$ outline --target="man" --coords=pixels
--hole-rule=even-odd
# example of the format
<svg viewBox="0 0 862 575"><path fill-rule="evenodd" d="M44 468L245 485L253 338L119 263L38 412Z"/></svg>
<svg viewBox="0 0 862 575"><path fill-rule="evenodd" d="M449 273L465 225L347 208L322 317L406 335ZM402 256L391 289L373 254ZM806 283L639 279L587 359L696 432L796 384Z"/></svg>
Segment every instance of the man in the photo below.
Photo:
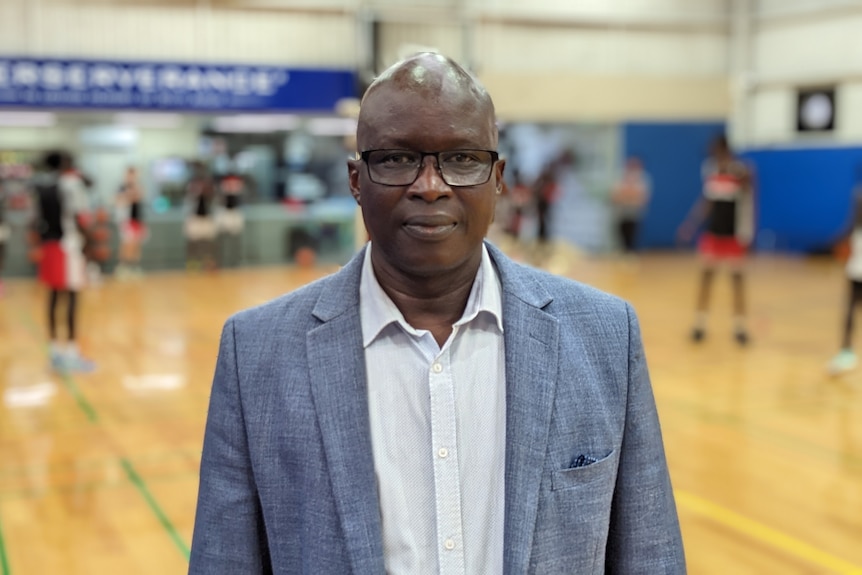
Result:
<svg viewBox="0 0 862 575"><path fill-rule="evenodd" d="M491 574L550 573L685 573L683 550L659 427L635 315L626 303L582 285L516 264L484 241L501 187L504 161L499 159L493 104L484 89L457 64L438 55L421 54L394 65L371 85L362 102L357 131L358 158L348 163L350 189L361 207L371 244L337 273L227 321L222 336L201 463L201 478L190 573L372 574L429 573Z"/></svg>
<svg viewBox="0 0 862 575"><path fill-rule="evenodd" d="M39 280L49 289L48 310L48 324L51 366L58 371L75 371L88 372L94 369L94 364L81 356L77 344L77 329L78 293L85 284L86 264L84 253L85 234L90 218L84 180L74 168L71 155L65 152L50 152L45 156L43 170L34 176L35 203L36 211L33 226L40 247ZM66 300L66 345L61 344L57 327L56 315L59 301L64 295Z"/></svg>

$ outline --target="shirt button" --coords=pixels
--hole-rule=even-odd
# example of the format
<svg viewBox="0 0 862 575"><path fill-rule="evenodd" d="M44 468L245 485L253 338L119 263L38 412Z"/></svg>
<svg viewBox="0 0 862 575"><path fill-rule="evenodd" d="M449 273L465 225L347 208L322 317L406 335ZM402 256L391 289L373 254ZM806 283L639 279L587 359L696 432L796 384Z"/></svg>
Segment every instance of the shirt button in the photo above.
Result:
<svg viewBox="0 0 862 575"><path fill-rule="evenodd" d="M439 373L442 372L443 368L441 364L439 363L435 363L432 365L432 369L435 373Z"/></svg>
<svg viewBox="0 0 862 575"><path fill-rule="evenodd" d="M446 550L453 550L455 547L455 543L452 539L448 539L444 542L444 546Z"/></svg>
<svg viewBox="0 0 862 575"><path fill-rule="evenodd" d="M438 449L438 456L441 458L446 458L448 455L448 451L445 447Z"/></svg>

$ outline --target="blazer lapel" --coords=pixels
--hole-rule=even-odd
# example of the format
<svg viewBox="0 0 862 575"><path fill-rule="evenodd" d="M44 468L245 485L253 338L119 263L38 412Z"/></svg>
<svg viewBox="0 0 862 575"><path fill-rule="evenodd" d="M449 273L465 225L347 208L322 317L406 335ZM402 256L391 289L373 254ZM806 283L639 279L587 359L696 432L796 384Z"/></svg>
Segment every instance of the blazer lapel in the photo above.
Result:
<svg viewBox="0 0 862 575"><path fill-rule="evenodd" d="M498 268L503 286L503 316L506 357L506 451L505 476L504 574L509 575L527 573L537 514L540 487L556 385L556 370L558 365L559 327L557 319L542 310L552 299L546 288L538 282L535 276L526 272L489 245L489 250Z"/></svg>
<svg viewBox="0 0 862 575"><path fill-rule="evenodd" d="M322 293L313 313L325 323L309 332L307 339L307 351L311 376L311 389L321 433L335 501L346 542L353 574L384 572L382 535L376 479L373 463L366 386L366 374L358 303L358 286L362 254L337 274Z"/></svg>

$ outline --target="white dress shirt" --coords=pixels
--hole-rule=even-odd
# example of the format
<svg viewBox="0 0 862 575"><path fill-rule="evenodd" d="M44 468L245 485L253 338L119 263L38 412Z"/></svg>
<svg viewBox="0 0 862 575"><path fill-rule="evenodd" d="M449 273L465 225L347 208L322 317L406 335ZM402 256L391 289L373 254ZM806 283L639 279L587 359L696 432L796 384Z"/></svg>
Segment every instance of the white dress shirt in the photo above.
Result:
<svg viewBox="0 0 862 575"><path fill-rule="evenodd" d="M360 310L367 371L372 447L379 492L386 571L391 575L437 573L446 574L499 575L503 569L505 429L505 374L501 284L484 245L482 260L465 309L441 349L430 331L414 329L379 285L372 268L369 243L365 256L360 287Z"/></svg>

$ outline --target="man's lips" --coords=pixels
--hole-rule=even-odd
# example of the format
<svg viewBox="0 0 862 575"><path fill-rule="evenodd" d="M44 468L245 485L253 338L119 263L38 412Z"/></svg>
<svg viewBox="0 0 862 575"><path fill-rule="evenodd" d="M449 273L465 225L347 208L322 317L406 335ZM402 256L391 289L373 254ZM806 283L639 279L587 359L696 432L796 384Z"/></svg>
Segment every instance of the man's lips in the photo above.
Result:
<svg viewBox="0 0 862 575"><path fill-rule="evenodd" d="M406 219L403 225L404 229L412 236L423 239L440 239L449 235L457 226L457 222L451 216L441 215L429 215L427 216L414 216Z"/></svg>

